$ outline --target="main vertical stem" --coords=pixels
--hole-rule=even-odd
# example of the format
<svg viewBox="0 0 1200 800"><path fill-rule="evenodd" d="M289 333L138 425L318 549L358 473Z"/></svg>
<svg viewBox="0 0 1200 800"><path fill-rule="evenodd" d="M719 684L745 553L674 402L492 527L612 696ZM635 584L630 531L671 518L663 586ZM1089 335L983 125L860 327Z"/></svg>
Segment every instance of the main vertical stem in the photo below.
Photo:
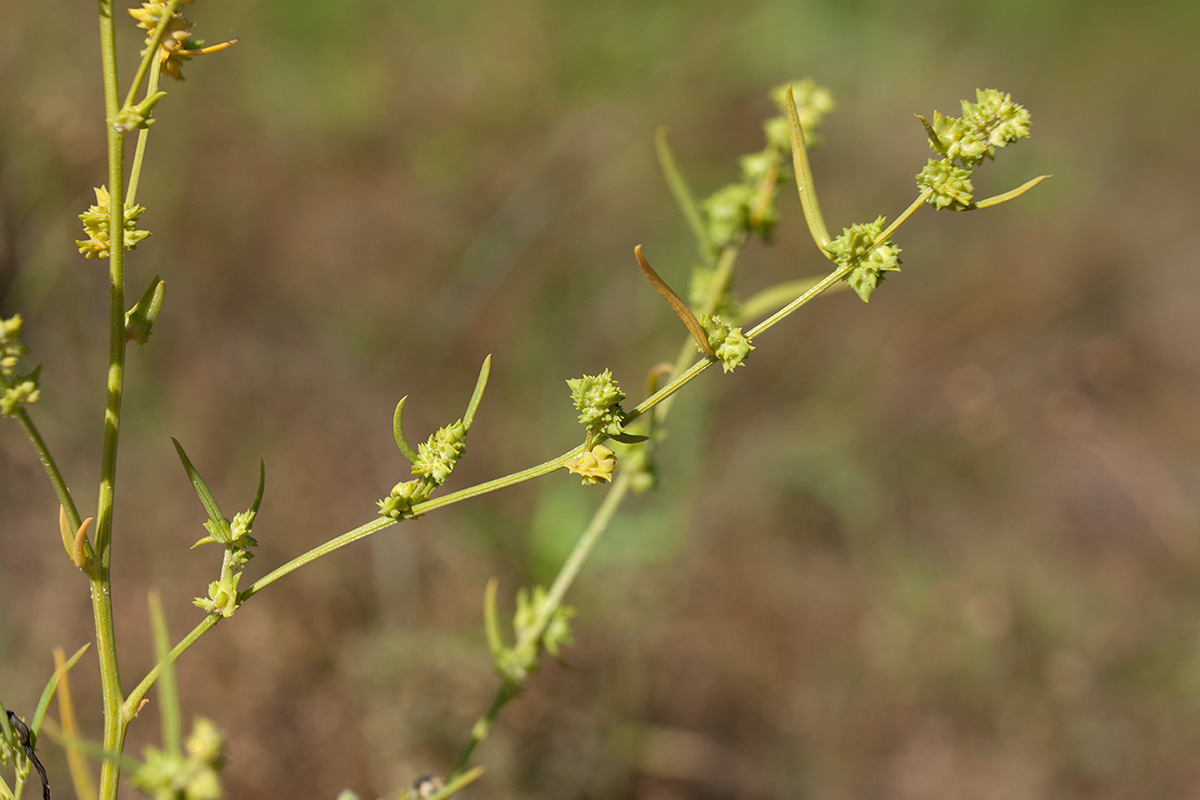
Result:
<svg viewBox="0 0 1200 800"><path fill-rule="evenodd" d="M99 0L99 9L105 104L105 119L108 159L110 279L109 363L107 371L103 445L95 540L99 566L91 580L91 591L102 685L105 724L103 745L106 752L119 754L123 749L127 722L121 713L123 697L115 645L110 576L114 493L126 343L124 320L124 160L123 155L124 133L116 124L119 110L113 5L112 0ZM121 769L115 761L105 759L101 765L100 800L115 800Z"/></svg>

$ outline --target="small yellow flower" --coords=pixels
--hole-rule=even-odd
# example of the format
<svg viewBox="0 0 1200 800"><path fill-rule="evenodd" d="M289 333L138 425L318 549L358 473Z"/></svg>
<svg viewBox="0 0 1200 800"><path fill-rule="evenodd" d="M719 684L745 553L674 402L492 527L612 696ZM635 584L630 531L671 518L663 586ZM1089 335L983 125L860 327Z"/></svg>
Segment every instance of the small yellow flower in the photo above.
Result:
<svg viewBox="0 0 1200 800"><path fill-rule="evenodd" d="M613 451L601 445L597 445L590 450L582 453L580 457L568 460L565 465L569 472L582 476L582 485L594 485L598 483L609 483L612 479L612 474L615 468L617 461Z"/></svg>
<svg viewBox="0 0 1200 800"><path fill-rule="evenodd" d="M183 17L182 13L176 11L169 19L159 46L160 73L178 80L183 80L181 69L183 63L196 55L201 55L225 49L234 43L237 39L207 47L202 47L202 42L191 39L190 34L194 24ZM130 15L136 20L139 27L151 32L146 41L148 47L153 39L153 32L157 29L167 10L167 2L144 2L140 8L129 10ZM191 3L195 0L180 0L184 3Z"/></svg>
<svg viewBox="0 0 1200 800"><path fill-rule="evenodd" d="M108 258L110 241L109 220L110 196L106 187L102 186L94 189L97 202L79 217L89 239L76 241L79 252L87 258ZM136 223L145 208L137 204L130 208L127 204L124 208L125 229L123 242L126 249L136 249L136 245L151 234L147 231L137 229Z"/></svg>

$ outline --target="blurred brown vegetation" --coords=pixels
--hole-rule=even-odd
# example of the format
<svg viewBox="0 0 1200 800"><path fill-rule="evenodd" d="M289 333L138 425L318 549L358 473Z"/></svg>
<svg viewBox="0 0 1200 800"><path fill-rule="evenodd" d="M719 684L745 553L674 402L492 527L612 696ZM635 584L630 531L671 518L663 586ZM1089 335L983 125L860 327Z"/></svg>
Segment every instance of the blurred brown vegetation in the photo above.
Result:
<svg viewBox="0 0 1200 800"><path fill-rule="evenodd" d="M914 113L952 112L980 86L1008 90L1034 114L1033 136L980 172L979 192L1003 191L1040 172L1055 176L1018 202L975 215L923 213L900 233L905 263L865 307L847 292L824 300L773 331L734 376L707 375L679 402L662 456L663 490L630 503L569 599L579 608L570 671L550 664L503 717L479 757L490 772L470 796L501 798L1200 798L1200 567L1196 200L1200 5L1181 2L570 2L201 2L189 15L209 42L241 36L235 50L192 62L159 109L140 195L153 236L129 260L134 297L156 271L168 281L166 308L149 346L131 351L113 571L127 683L152 663L144 596L160 588L176 635L199 619L190 603L220 567L216 551L188 551L204 518L167 438L179 438L229 513L250 505L260 456L268 475L250 578L373 516L375 500L406 474L388 431L394 402L405 393L414 438L460 415L484 354L494 353L493 377L453 489L557 455L578 440L563 378L610 367L634 396L648 368L675 353L682 331L635 268L631 247L640 242L666 280L684 286L694 249L655 167L652 131L665 124L692 186L706 194L734 177L737 155L758 149L772 85L811 74L839 98L813 166L831 228L903 209L928 150ZM230 737L229 796L333 798L341 788L393 796L419 774L444 770L495 688L480 627L483 584L495 574L505 594L550 576L600 497L564 473L406 523L291 575L204 638L179 664L186 715L213 716ZM0 312L22 312L45 387L36 414L85 510L94 502L105 351L105 267L76 255L77 220L105 171L94 6L56 1L6 4L0 36ZM0 425L0 687L7 704L28 714L51 667L50 647L73 649L92 637L86 587L59 548L54 497L16 425ZM745 293L822 268L789 190L775 244L748 248L738 284ZM100 736L94 655L74 678L86 729ZM158 737L153 705L132 729L131 754ZM121 28L126 79L139 41L130 23ZM57 797L69 794L62 758L48 755Z"/></svg>

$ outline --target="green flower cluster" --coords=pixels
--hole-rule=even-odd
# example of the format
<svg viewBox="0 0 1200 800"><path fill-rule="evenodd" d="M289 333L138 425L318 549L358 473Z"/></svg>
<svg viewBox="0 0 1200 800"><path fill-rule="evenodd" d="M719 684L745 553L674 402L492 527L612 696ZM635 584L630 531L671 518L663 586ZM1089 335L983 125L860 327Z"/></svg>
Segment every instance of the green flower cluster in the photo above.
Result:
<svg viewBox="0 0 1200 800"><path fill-rule="evenodd" d="M727 373L739 366L748 358L750 352L754 347L742 332L741 327L733 327L718 316L705 314L701 317L700 321L710 345L721 362L723 371Z"/></svg>
<svg viewBox="0 0 1200 800"><path fill-rule="evenodd" d="M928 203L939 209L948 208L959 210L969 207L973 199L972 170L957 166L947 159L936 161L931 158L916 179L920 190L930 189L933 193Z"/></svg>
<svg viewBox="0 0 1200 800"><path fill-rule="evenodd" d="M109 227L109 212L111 200L108 190L104 185L94 189L97 202L79 217L83 225L87 240L75 240L79 252L89 259L100 259L109 257L110 253L109 245L111 238ZM147 231L137 229L136 224L139 217L146 209L139 205L130 206L124 205L124 248L135 249L138 244L151 234Z"/></svg>
<svg viewBox="0 0 1200 800"><path fill-rule="evenodd" d="M620 435L627 416L620 404L626 396L607 369L598 376L584 376L566 381L571 390L573 404L580 413L578 419L587 429L588 442L600 435L615 436Z"/></svg>
<svg viewBox="0 0 1200 800"><path fill-rule="evenodd" d="M465 443L466 429L463 421L459 420L449 426L444 427L435 432L426 442L418 446L418 458L413 467L413 474L430 480L436 485L441 485L447 480L454 467L465 451Z"/></svg>
<svg viewBox="0 0 1200 800"><path fill-rule="evenodd" d="M418 446L417 455L411 471L416 478L398 483L392 489L388 497L377 502L380 515L396 519L416 517L411 507L428 499L436 488L446 481L457 463L465 453L465 441L467 429L462 419L439 429L425 442Z"/></svg>
<svg viewBox="0 0 1200 800"><path fill-rule="evenodd" d="M693 269L688 295L694 307L707 308L708 291L715 273L714 266L722 249L739 244L751 235L767 240L779 218L776 202L777 186L791 176L791 137L786 108L786 91L792 88L802 129L807 142L814 145L818 138L817 129L824 116L833 111L834 101L829 91L808 78L779 86L771 91L771 98L780 113L764 122L765 147L761 150L740 158L741 179L718 190L699 203L700 224L702 229L700 253L702 264ZM715 311L729 317L737 317L737 303L726 290L715 306Z"/></svg>
<svg viewBox="0 0 1200 800"><path fill-rule="evenodd" d="M802 129L809 144L815 144L817 128L823 117L832 111L834 104L831 92L808 79L776 87L770 95L781 114L764 122L766 144L763 150L743 156L740 160L742 179L719 190L702 202L701 207L712 252L703 254L706 261L711 261L720 250L752 234L766 240L779 217L775 202L775 187L780 179L788 177L791 163L791 141L785 101L787 88L792 88Z"/></svg>
<svg viewBox="0 0 1200 800"><path fill-rule="evenodd" d="M192 604L209 613L218 613L227 618L231 616L240 604L238 586L244 568L253 555L249 549L259 544L251 535L253 522L257 512L255 508L234 515L233 521L227 520L220 522L211 518L202 524L209 535L197 541L193 547L208 543L218 543L224 545L225 551L220 577L208 585L208 597L195 597Z"/></svg>
<svg viewBox="0 0 1200 800"><path fill-rule="evenodd" d="M884 280L886 271L899 271L900 249L890 241L877 243L885 228L885 219L881 216L873 222L855 224L843 230L842 234L827 245L826 250L834 256L836 262L843 267L850 267L844 278L864 302L868 302L872 291Z"/></svg>
<svg viewBox="0 0 1200 800"><path fill-rule="evenodd" d="M146 748L145 763L138 766L133 776L133 782L141 790L159 800L215 800L223 796L219 773L224 763L224 740L216 726L208 719L201 718L196 720L191 734L185 744L186 755L166 753L155 748Z"/></svg>
<svg viewBox="0 0 1200 800"><path fill-rule="evenodd" d="M16 370L20 357L30 352L20 338L23 322L19 314L7 319L0 319L0 386L3 390L0 400L0 415L7 416L14 414L22 404L36 402L40 396L38 384L40 373L40 365L27 374L20 374Z"/></svg>
<svg viewBox="0 0 1200 800"><path fill-rule="evenodd" d="M555 608L538 640L538 644L561 663L563 659L560 648L574 643L570 629L570 619L577 613L573 607L559 605ZM547 602L546 591L542 586L535 586L531 592L523 588L518 591L516 598L516 610L514 616L514 630L519 639L535 625L542 606Z"/></svg>
<svg viewBox="0 0 1200 800"><path fill-rule="evenodd" d="M930 159L927 165L916 177L919 189L932 191L929 203L938 209L962 210L971 207L973 189L970 178L974 170L986 159L994 159L996 151L1029 135L1030 114L1024 107L1012 101L1009 94L989 89L976 91L977 103L962 101L962 117L948 117L936 112L932 123L922 117L932 150L942 156L941 160Z"/></svg>
<svg viewBox="0 0 1200 800"><path fill-rule="evenodd" d="M554 607L542 622L548 601L546 589L537 585L531 591L522 587L517 593L513 627L517 642L513 647L506 646L501 639L496 619L494 584L491 584L485 604L485 622L494 668L497 674L514 686L518 686L529 676L537 672L539 655L544 650L561 663L565 663L560 648L574 644L570 628L570 620L577 613L573 607L560 605ZM538 631L539 624L544 624L544 628Z"/></svg>

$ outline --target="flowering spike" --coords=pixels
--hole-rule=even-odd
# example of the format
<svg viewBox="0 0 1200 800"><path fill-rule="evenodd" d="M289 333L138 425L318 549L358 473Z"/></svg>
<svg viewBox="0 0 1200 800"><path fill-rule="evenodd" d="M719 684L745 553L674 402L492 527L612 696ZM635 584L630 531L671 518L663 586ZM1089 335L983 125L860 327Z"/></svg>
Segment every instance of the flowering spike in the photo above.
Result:
<svg viewBox="0 0 1200 800"><path fill-rule="evenodd" d="M871 294L878 284L882 282L887 271L899 271L899 249L889 241L879 241L883 234L885 219L881 216L871 223L856 224L843 230L842 234L825 249L841 267L849 267L844 279L856 292L864 302L868 301Z"/></svg>
<svg viewBox="0 0 1200 800"><path fill-rule="evenodd" d="M928 202L937 209L963 210L971 207L973 188L971 181L972 171L955 165L949 160L936 160L930 159L924 169L916 177L919 190L929 189L932 193Z"/></svg>
<svg viewBox="0 0 1200 800"><path fill-rule="evenodd" d="M566 380L572 392L572 402L580 413L578 420L586 426L588 441L599 436L609 436L620 433L627 416L619 404L626 396L607 369L599 375Z"/></svg>
<svg viewBox="0 0 1200 800"><path fill-rule="evenodd" d="M718 316L706 314L700 319L707 339L715 350L715 357L721 361L723 371L727 373L744 363L754 348L740 327L733 327Z"/></svg>
<svg viewBox="0 0 1200 800"><path fill-rule="evenodd" d="M79 252L89 259L101 259L110 257L109 243L111 239L109 227L109 210L111 201L109 193L105 185L94 189L97 202L89 207L87 211L79 215L88 239L75 241ZM126 249L136 249L137 244L149 236L150 232L137 229L136 224L139 217L146 209L142 206L124 204L124 245Z"/></svg>
<svg viewBox="0 0 1200 800"><path fill-rule="evenodd" d="M417 458L413 465L413 474L421 478L428 478L436 485L444 484L454 467L465 451L466 427L461 419L450 425L439 429L424 443L419 446Z"/></svg>

